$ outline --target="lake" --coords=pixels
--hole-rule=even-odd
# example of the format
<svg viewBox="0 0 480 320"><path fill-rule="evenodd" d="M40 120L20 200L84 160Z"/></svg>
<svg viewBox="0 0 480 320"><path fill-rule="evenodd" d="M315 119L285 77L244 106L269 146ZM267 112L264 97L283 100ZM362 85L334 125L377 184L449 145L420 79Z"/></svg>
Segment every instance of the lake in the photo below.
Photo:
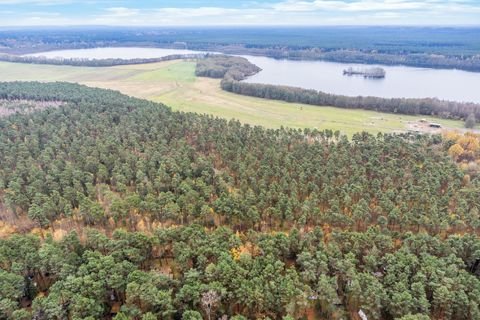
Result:
<svg viewBox="0 0 480 320"><path fill-rule="evenodd" d="M416 98L434 97L446 100L480 103L480 73L476 73L457 70L419 68L400 66L388 66L349 64L320 61L301 61L279 60L263 57L246 56L250 61L264 70L246 80L247 82L293 86L318 90L329 93L351 96L373 96L389 98L399 98L403 97ZM382 67L386 72L386 77L382 79L366 79L362 76L343 76L343 70L349 67L363 69L373 67Z"/></svg>
<svg viewBox="0 0 480 320"><path fill-rule="evenodd" d="M382 79L366 79L362 76L343 76L343 70L351 67L360 69L374 67L374 65L365 65L315 61L276 60L271 58L254 56L244 56L263 70L245 81L255 83L285 85L318 90L329 93L351 96L373 96L389 98L401 97L414 98L434 97L446 100L480 103L480 73L476 73L457 70L435 69L398 66L381 66L386 72L386 77ZM176 54L183 54L200 53L196 51L186 50L151 48L120 48L101 48L55 51L31 54L37 56L72 58L121 58L125 59L142 58L153 58Z"/></svg>
<svg viewBox="0 0 480 320"><path fill-rule="evenodd" d="M189 50L173 49L151 48L121 47L108 47L104 48L79 49L67 50L62 50L28 54L24 56L43 56L49 58L72 58L95 59L135 59L140 58L144 59L164 57L165 56L179 54L198 54L203 52Z"/></svg>

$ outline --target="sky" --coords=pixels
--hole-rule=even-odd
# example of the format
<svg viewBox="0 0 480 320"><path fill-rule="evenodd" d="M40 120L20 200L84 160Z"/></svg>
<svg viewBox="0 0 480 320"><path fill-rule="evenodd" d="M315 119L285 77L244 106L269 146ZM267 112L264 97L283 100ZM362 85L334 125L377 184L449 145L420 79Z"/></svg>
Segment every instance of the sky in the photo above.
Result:
<svg viewBox="0 0 480 320"><path fill-rule="evenodd" d="M316 0L247 0L243 1L233 0L147 0L143 1L139 0L0 0L0 26L63 26L76 25L147 26L228 26L247 25L251 26L270 25L318 26L322 25L480 25L480 0Z"/></svg>

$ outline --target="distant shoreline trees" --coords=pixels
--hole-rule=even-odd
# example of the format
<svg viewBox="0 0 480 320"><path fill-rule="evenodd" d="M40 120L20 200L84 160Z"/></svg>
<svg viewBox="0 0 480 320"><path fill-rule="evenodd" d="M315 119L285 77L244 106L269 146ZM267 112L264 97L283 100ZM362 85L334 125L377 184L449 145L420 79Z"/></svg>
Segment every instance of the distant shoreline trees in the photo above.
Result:
<svg viewBox="0 0 480 320"><path fill-rule="evenodd" d="M179 54L156 58L136 59L103 59L53 58L0 54L0 61L20 63L93 67L103 67L124 65L154 63L158 62L182 59L196 59L197 63L195 72L197 76L222 79L221 88L226 91L247 96L320 106L330 106L351 109L361 109L410 115L429 115L449 119L459 119L466 120L469 115L473 115L476 119L480 118L480 105L475 103L458 102L441 100L434 98L386 98L367 96L359 96L355 97L325 93L320 91L287 86L247 83L240 81L261 71L259 67L251 63L246 58L223 55L200 53L202 54Z"/></svg>
<svg viewBox="0 0 480 320"><path fill-rule="evenodd" d="M345 50L341 49L325 51L319 48L303 49L282 49L264 48L255 51L255 55L263 55L277 59L300 60L319 60L333 62L390 65L400 65L414 67L441 69L456 69L474 72L480 72L480 58L476 56L466 57L438 55L423 53L415 53L399 54L371 52L364 52L360 50ZM253 54L253 52L248 53L241 54Z"/></svg>
<svg viewBox="0 0 480 320"><path fill-rule="evenodd" d="M307 48L289 47L283 47L279 48L270 46L234 45L213 45L209 43L194 45L190 43L183 45L181 49L188 48L192 50L203 51L219 52L226 55L246 55L263 56L275 59L283 59L301 61L325 61L343 63L386 65L392 66L397 65L413 67L440 69L455 69L473 72L480 72L480 55L455 55L435 54L418 52L404 53L373 52L356 49L328 49L316 47ZM118 45L116 42L110 43L103 42L86 45L65 45L46 47L41 48L41 50L82 49L88 48L105 47L114 47ZM156 48L177 48L170 43L156 44L158 43L143 43L139 45L133 43L129 46L144 46ZM25 51L19 49L10 51L19 53L32 52L31 50Z"/></svg>
<svg viewBox="0 0 480 320"><path fill-rule="evenodd" d="M320 106L330 106L349 109L361 109L392 113L411 115L429 115L449 119L465 119L471 114L480 117L480 104L439 100L435 98L424 98L420 99L412 98L386 98L366 96L361 96L353 97L326 93L319 91L295 87L275 85L252 83L241 82L230 79L225 79L220 83L223 90L230 92L248 96L306 104Z"/></svg>
<svg viewBox="0 0 480 320"><path fill-rule="evenodd" d="M478 27L387 27L382 26L370 27L351 27L340 28L334 27L311 27L301 28L289 27L267 28L260 27L244 28L158 28L154 27L136 28L81 28L41 29L35 28L5 29L0 31L0 50L6 53L19 54L56 50L107 47L140 47L185 49L201 51L220 52L224 54L265 56L277 59L302 60L318 60L347 63L395 65L445 69L457 69L480 72L480 49L478 42L480 32Z"/></svg>
<svg viewBox="0 0 480 320"><path fill-rule="evenodd" d="M49 58L42 56L21 56L5 54L0 54L0 61L6 62L19 63L34 64L57 65L79 66L86 67L104 67L124 65L142 64L153 63L182 59L202 59L207 55L203 53L197 54L177 54L154 58L116 59L118 58L98 59L76 58Z"/></svg>
<svg viewBox="0 0 480 320"><path fill-rule="evenodd" d="M261 68L250 62L247 58L222 55L208 55L204 58L198 60L195 72L197 76L215 78L226 78L240 81L261 71Z"/></svg>
<svg viewBox="0 0 480 320"><path fill-rule="evenodd" d="M465 119L470 115L480 118L480 105L473 103L446 101L433 98L387 98L364 96L353 97L326 93L319 91L295 87L275 85L240 82L247 77L255 74L262 70L244 58L219 55L207 57L198 61L196 71L197 76L216 78L224 77L221 83L221 88L226 91L247 96L320 106L330 106L351 109L361 109L410 115L431 115L451 119Z"/></svg>

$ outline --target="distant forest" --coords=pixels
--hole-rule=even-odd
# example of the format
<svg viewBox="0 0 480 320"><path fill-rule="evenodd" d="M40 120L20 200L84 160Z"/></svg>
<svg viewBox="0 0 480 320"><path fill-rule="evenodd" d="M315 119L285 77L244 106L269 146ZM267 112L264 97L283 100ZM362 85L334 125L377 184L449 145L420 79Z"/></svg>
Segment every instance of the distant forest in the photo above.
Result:
<svg viewBox="0 0 480 320"><path fill-rule="evenodd" d="M368 63L394 65L402 65L437 68L454 68L472 71L480 71L480 28L470 27L333 27L301 28L160 28L99 28L94 29L88 28L53 29L43 28L36 30L28 29L0 30L0 52L11 53L29 53L33 50L42 51L69 48L83 48L113 46L134 46L163 47L199 50L207 50L229 54L246 54L261 55L282 59L323 60L352 63Z"/></svg>
<svg viewBox="0 0 480 320"><path fill-rule="evenodd" d="M18 63L36 64L57 65L82 66L87 67L105 67L123 65L127 65L151 63L182 59L201 59L205 57L205 54L199 54L180 54L172 55L156 58L146 58L124 59L115 59L111 58L101 59L73 58L48 58L40 56L22 56L7 54L0 54L0 61Z"/></svg>

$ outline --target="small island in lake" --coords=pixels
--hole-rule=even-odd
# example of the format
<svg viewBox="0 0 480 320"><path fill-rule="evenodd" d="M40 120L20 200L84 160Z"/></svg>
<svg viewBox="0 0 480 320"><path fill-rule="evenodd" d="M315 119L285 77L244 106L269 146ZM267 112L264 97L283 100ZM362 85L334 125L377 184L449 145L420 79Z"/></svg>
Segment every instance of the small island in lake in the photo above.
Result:
<svg viewBox="0 0 480 320"><path fill-rule="evenodd" d="M384 69L379 67L363 69L355 69L351 67L347 68L349 69L344 69L343 72L344 75L352 76L353 75L363 75L365 79L366 78L385 78L386 73Z"/></svg>

